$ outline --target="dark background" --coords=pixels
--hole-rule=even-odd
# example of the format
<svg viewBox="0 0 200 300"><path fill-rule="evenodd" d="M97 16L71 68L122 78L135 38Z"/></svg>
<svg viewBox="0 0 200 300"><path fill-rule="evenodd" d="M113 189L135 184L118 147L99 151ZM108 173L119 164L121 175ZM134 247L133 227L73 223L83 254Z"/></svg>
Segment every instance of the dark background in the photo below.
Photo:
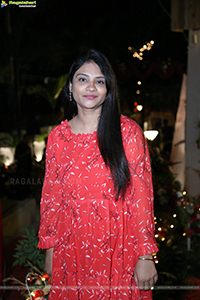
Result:
<svg viewBox="0 0 200 300"><path fill-rule="evenodd" d="M109 59L112 65L123 69L124 75L129 65L134 63L140 71L145 72L152 62L157 62L164 73L174 60L185 72L187 67L187 32L172 32L170 28L170 0L99 1L44 1L37 1L36 8L21 8L15 5L9 5L0 9L0 52L1 56L0 69L0 131L9 131L25 129L31 133L40 133L40 127L58 122L63 118L61 97L54 98L60 87L60 83L66 75L73 60L82 50L92 47L102 51ZM134 108L135 101L141 102L145 107L147 114L151 111L169 111L176 112L182 77L176 72L169 78L164 81L153 73L142 82L140 95L136 96L137 82L138 78L133 74L125 78L117 76L120 91L122 111L125 110L130 115ZM146 42L155 41L155 43L150 51L145 51L142 62L133 57L127 47L131 46L138 51Z"/></svg>

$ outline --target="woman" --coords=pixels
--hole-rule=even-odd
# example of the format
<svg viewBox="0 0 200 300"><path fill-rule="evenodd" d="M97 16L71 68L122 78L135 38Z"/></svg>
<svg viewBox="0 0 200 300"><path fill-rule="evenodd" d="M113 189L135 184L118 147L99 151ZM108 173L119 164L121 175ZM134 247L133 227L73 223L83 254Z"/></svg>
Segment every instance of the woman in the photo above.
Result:
<svg viewBox="0 0 200 300"><path fill-rule="evenodd" d="M151 253L158 251L155 241L154 234L153 196L150 162L146 142L139 126L132 120L120 114L116 82L111 66L106 57L98 51L88 50L81 55L73 64L69 72L65 88L68 106L66 120L52 130L48 138L46 154L46 171L41 203L41 221L39 233L39 247L46 250L45 270L52 275L50 299L151 299L151 288L157 280L157 274Z"/></svg>

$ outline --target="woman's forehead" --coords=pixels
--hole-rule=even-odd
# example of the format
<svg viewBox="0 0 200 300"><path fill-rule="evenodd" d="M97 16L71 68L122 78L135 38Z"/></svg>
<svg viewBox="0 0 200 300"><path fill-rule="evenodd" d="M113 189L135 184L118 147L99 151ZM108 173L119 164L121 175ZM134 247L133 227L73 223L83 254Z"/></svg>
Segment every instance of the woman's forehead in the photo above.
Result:
<svg viewBox="0 0 200 300"><path fill-rule="evenodd" d="M78 75L79 73L82 74L89 74L93 76L104 76L99 67L96 63L92 61L87 61L89 62L86 62L75 72L74 77Z"/></svg>

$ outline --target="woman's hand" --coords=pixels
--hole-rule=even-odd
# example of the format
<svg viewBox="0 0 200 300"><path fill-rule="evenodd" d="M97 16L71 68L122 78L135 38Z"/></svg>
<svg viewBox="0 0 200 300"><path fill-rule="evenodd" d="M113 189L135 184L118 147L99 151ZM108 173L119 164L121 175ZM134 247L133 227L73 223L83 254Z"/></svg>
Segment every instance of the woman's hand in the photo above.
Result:
<svg viewBox="0 0 200 300"><path fill-rule="evenodd" d="M51 278L52 272L53 256L53 249L55 248L50 248L46 250L46 255L44 264L44 268L48 275L49 274Z"/></svg>
<svg viewBox="0 0 200 300"><path fill-rule="evenodd" d="M134 279L139 289L144 290L148 290L152 288L156 282L158 278L157 272L155 266L154 261L150 260L139 260L138 258L138 260L135 267L134 274ZM146 255L144 256L140 256L142 257L150 259L152 259L152 256L150 255Z"/></svg>

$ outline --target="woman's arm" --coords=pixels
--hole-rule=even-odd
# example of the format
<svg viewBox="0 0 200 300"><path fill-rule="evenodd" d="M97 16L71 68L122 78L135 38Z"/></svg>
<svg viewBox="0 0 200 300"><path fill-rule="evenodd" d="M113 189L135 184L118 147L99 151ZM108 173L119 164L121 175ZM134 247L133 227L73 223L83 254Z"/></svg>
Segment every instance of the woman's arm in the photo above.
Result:
<svg viewBox="0 0 200 300"><path fill-rule="evenodd" d="M55 244L58 239L59 225L60 215L62 211L61 204L61 193L62 195L61 189L59 168L58 159L59 154L57 153L58 143L57 139L54 128L49 135L47 144L46 153L46 158L45 175L40 206L40 217L39 240L38 247L44 249L54 248Z"/></svg>
<svg viewBox="0 0 200 300"><path fill-rule="evenodd" d="M55 248L48 248L50 249L46 249L46 255L44 264L44 268L48 275L49 273L50 277L52 275L52 271L53 257L53 249Z"/></svg>
<svg viewBox="0 0 200 300"><path fill-rule="evenodd" d="M154 199L153 194L153 189L150 159L146 140L139 126L132 120L132 125L126 140L125 141L125 151L129 164L131 176L131 182L133 191L132 195L133 199L133 206L135 229L135 236L138 247L138 260L135 267L134 276L135 281L138 287L143 290L148 290L154 285L157 280L157 273L153 259L152 254L158 251L155 239L154 210L153 203Z"/></svg>
<svg viewBox="0 0 200 300"><path fill-rule="evenodd" d="M139 289L144 290L148 290L152 288L156 282L158 278L157 272L155 266L152 256L153 255L147 255L143 256L140 256L140 258L144 258L144 260L138 259L138 260L135 267L134 274L134 279Z"/></svg>

